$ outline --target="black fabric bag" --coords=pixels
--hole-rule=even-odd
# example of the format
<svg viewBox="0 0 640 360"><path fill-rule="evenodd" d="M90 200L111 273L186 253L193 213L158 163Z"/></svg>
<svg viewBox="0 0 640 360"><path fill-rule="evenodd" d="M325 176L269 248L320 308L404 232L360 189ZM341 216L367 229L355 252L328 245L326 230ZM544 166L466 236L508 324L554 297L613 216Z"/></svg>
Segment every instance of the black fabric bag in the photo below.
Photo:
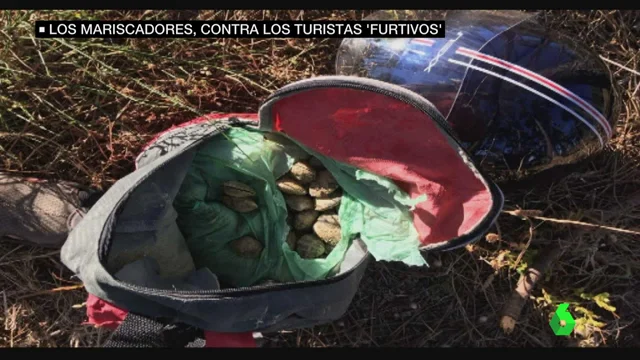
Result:
<svg viewBox="0 0 640 360"><path fill-rule="evenodd" d="M162 347L203 346L203 331L225 333L269 332L313 326L337 320L348 310L368 263L374 259L365 242L359 236L349 240L348 247L335 270L322 279L307 279L267 285L251 285L223 288L207 283L212 274L198 265L170 286L156 286L144 273L149 270L142 265L131 272L140 279L124 281L117 273L125 266L146 256L155 259L161 266L176 267L186 260L179 254L190 254L179 228L176 212L172 205L197 154L209 142L224 135L231 129L247 129L264 133L279 132L328 158L390 178L402 189L412 195L426 193L428 200L411 210L416 230L420 235L419 251L437 251L458 248L478 239L491 227L503 205L503 195L493 182L482 174L461 147L442 116L427 100L404 88L375 80L340 76L326 76L293 83L276 92L263 103L257 116L218 116L215 120L205 117L166 132L155 139L137 158L135 171L118 181L103 195L71 233L62 250L62 260L83 282L88 293L128 311L128 316L105 346ZM282 236L276 249L263 251L277 251L285 240Z"/></svg>

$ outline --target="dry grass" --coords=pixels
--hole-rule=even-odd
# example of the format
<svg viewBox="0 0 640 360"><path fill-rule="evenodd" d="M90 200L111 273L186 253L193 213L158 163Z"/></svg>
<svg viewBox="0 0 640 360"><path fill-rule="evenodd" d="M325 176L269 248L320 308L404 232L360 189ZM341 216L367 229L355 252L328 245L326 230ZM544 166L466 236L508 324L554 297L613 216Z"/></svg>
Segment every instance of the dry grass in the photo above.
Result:
<svg viewBox="0 0 640 360"><path fill-rule="evenodd" d="M499 219L494 235L468 248L440 255L431 269L415 269L396 264L376 263L371 265L351 308L341 321L315 328L265 336L269 346L640 346L640 279L640 236L616 230L640 229L640 205L625 207L625 201L640 189L640 136L639 125L640 100L631 96L640 82L640 77L611 63L611 68L624 91L625 105L609 148L568 176L506 189L506 210L526 209L541 217L524 218L505 212ZM262 99L275 89L294 80L333 73L334 54L340 39L194 40L34 40L30 21L47 18L144 19L190 18L207 19L237 18L248 19L277 18L282 19L361 18L366 12L298 11L252 11L230 12L59 11L55 12L3 12L0 16L0 145L3 170L49 178L59 177L105 188L133 169L133 158L154 133L208 112L254 112ZM0 346L97 346L106 335L84 325L84 290L59 261L58 254L7 241L0 244ZM608 59L632 69L639 69L640 11L552 11L546 20L583 41ZM512 333L506 335L499 325L501 311L518 281L519 273L533 260L540 249L556 245L562 254L536 286ZM571 338L554 337L547 325L556 303L569 300L581 327ZM593 228L552 219L604 225L609 228Z"/></svg>

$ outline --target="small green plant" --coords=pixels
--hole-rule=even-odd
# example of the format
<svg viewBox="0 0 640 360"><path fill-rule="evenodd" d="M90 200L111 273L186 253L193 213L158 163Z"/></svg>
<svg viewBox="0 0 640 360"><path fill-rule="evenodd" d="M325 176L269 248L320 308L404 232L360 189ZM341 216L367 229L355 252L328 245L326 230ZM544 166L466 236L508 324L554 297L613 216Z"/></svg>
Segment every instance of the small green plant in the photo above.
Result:
<svg viewBox="0 0 640 360"><path fill-rule="evenodd" d="M497 270L505 267L510 270L515 270L518 274L522 275L529 266L530 266L538 252L538 250L534 249L527 249L522 257L518 263L517 260L519 256L519 252L514 252L511 250L506 249L499 252L498 255L491 260L491 264L493 268Z"/></svg>
<svg viewBox="0 0 640 360"><path fill-rule="evenodd" d="M606 326L605 322L597 321L603 319L593 311L583 306L577 306L573 309L584 316L577 319L576 322L575 332L585 337L589 337L593 332ZM596 304L600 308L606 310L615 315L616 308L610 304L610 294L606 292L600 293L595 295L593 294L583 292L585 289L577 289L576 292L580 298Z"/></svg>
<svg viewBox="0 0 640 360"><path fill-rule="evenodd" d="M605 327L606 323L602 321L602 316L597 314L587 306L594 304L598 307L607 311L615 315L616 308L610 304L610 294L606 292L600 293L596 295L584 292L584 288L574 289L574 296L581 300L572 300L553 295L543 288L541 296L534 299L536 303L553 310L549 314L549 321L554 316L554 312L559 304L565 303L569 304L568 312L571 312L575 320L575 324L574 333L584 338L589 338L597 331Z"/></svg>
<svg viewBox="0 0 640 360"><path fill-rule="evenodd" d="M600 293L596 295L591 294L582 292L585 289L580 289L579 292L580 292L579 296L583 299L587 300L591 300L595 302L597 306L610 312L615 314L616 308L610 304L610 294L607 292Z"/></svg>

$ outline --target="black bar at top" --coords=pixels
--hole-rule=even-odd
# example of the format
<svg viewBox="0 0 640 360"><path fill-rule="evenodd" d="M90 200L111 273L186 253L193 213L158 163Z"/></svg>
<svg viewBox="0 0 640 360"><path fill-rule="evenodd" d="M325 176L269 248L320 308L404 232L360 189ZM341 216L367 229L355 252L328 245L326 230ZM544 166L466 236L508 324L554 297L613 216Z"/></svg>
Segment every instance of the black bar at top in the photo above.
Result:
<svg viewBox="0 0 640 360"><path fill-rule="evenodd" d="M180 21L176 20L158 21L36 21L34 29L36 37L41 38L315 38L319 37L326 38L409 38L413 37L426 38L443 38L445 34L445 22L441 20L425 21Z"/></svg>

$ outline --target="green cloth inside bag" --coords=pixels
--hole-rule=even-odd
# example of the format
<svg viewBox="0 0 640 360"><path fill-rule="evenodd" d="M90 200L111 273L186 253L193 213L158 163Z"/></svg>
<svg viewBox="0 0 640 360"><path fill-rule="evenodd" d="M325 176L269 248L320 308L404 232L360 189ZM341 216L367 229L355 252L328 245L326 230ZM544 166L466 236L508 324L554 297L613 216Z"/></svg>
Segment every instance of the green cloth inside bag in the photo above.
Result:
<svg viewBox="0 0 640 360"><path fill-rule="evenodd" d="M419 242L410 211L411 206L425 198L412 199L388 179L337 162L300 146L323 163L334 176L344 192L338 212L342 229L342 239L325 259L303 259L284 242L290 229L286 222L287 210L283 195L276 186L276 180L288 171L295 162L294 154L264 139L262 132L252 129L235 127L206 141L198 150L174 203L178 216L177 222L186 240L197 267L207 267L224 282L234 287L249 286L268 279L284 282L322 279L330 276L342 260L352 240L359 236L365 243L376 260L401 261L409 265L426 265L418 249ZM229 180L240 181L252 187L257 193L258 210L248 213L237 213L221 203L222 183ZM259 259L248 259L237 256L228 246L230 242L245 235L251 236L263 243L264 249Z"/></svg>

